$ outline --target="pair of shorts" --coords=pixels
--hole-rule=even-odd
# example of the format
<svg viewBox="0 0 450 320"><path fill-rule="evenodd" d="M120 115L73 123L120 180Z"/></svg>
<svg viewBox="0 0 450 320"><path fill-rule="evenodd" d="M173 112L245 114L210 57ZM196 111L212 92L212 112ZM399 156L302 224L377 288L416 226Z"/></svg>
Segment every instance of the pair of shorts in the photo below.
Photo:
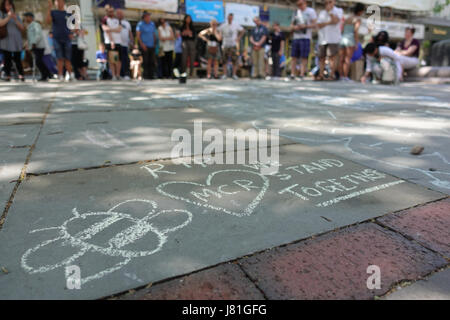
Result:
<svg viewBox="0 0 450 320"><path fill-rule="evenodd" d="M235 47L227 47L229 48L224 48L224 58L227 60L230 56L232 61L234 64L237 61L238 57L237 48Z"/></svg>
<svg viewBox="0 0 450 320"><path fill-rule="evenodd" d="M294 58L301 58L306 59L309 57L311 44L311 40L309 39L294 39L292 45L292 49L291 56Z"/></svg>
<svg viewBox="0 0 450 320"><path fill-rule="evenodd" d="M106 44L106 50L108 54L108 60L115 60L110 57L117 55L119 63L122 59L122 52L121 45L117 44L115 44L115 48L113 49L111 48L111 44ZM113 62L115 61L110 61Z"/></svg>
<svg viewBox="0 0 450 320"><path fill-rule="evenodd" d="M319 58L326 58L327 56L330 57L337 55L339 52L339 44L335 43L337 44L332 44L320 45L319 48L319 53L318 51Z"/></svg>
<svg viewBox="0 0 450 320"><path fill-rule="evenodd" d="M70 40L63 41L56 39L55 38L53 42L56 54L56 58L59 60L61 59L65 59L71 61L72 55L72 44Z"/></svg>
<svg viewBox="0 0 450 320"><path fill-rule="evenodd" d="M210 53L208 49L208 46L206 52L206 57L207 59L211 59L219 61L221 60L221 56L220 49L219 47L216 54L214 54Z"/></svg>

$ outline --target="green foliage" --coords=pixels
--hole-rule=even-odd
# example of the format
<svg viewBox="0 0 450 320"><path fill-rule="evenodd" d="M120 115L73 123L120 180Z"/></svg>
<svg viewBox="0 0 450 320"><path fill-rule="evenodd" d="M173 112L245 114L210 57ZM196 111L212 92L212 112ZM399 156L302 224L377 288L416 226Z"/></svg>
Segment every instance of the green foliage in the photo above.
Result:
<svg viewBox="0 0 450 320"><path fill-rule="evenodd" d="M450 0L446 0L445 2L436 3L436 4L433 10L435 14L436 13L439 13L445 9L449 4L450 6Z"/></svg>

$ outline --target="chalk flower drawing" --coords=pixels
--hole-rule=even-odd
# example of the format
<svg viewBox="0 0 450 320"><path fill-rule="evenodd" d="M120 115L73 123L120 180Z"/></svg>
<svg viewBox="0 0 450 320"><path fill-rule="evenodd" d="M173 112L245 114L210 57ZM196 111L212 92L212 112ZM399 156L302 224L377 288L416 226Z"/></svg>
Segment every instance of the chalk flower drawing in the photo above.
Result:
<svg viewBox="0 0 450 320"><path fill-rule="evenodd" d="M157 186L157 191L163 195L171 198L176 200L180 200L196 205L223 212L237 217L250 216L261 201L269 187L269 180L266 176L253 171L236 169L231 169L227 170L222 170L211 173L206 179L206 184L202 184L193 182L175 181L171 181L163 183ZM181 196L170 193L166 190L168 185L190 185L198 188L209 187L213 186L212 181L216 175L226 173L232 173L230 172L243 173L248 173L260 177L263 182L263 186L259 189L261 189L254 199L250 203L242 212L236 212L216 205L212 205L208 203L204 203ZM224 186L219 186L218 190L220 190Z"/></svg>
<svg viewBox="0 0 450 320"><path fill-rule="evenodd" d="M122 258L123 260L102 271L82 278L81 284L101 278L124 267L134 258L150 256L161 250L166 242L169 234L187 226L192 220L192 215L189 211L176 209L157 211L157 202L146 200L135 199L122 202L105 212L91 212L79 214L75 207L72 212L73 215L60 226L33 230L29 233L40 232L50 230L58 230L58 237L45 241L26 251L22 257L21 262L22 267L30 274L43 273L59 268L71 265L88 252L105 255L105 256ZM32 266L29 260L33 254L39 255L39 251L50 245L55 245L59 248L68 247L74 248L77 252L68 257L64 257L57 263L48 265ZM103 246L92 243L93 237L114 224L124 221L132 225L127 228L122 229ZM125 204L145 204L150 210L141 220L130 214L121 212ZM138 240L150 235L156 236L157 241L146 242L152 246L146 250L126 250L126 246L131 245ZM175 226L171 225L163 228L158 218L163 218L168 214L174 214L179 216ZM91 220L96 221L83 230L72 234L70 230L83 226L83 222Z"/></svg>

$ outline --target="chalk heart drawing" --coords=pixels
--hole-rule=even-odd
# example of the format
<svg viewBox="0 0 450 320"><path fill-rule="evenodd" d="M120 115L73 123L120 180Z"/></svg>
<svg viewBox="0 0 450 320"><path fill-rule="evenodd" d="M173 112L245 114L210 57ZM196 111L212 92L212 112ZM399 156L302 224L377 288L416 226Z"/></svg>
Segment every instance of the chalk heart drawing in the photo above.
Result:
<svg viewBox="0 0 450 320"><path fill-rule="evenodd" d="M174 181L165 182L157 186L157 191L163 195L176 200L181 200L198 206L223 212L238 217L250 216L261 201L269 187L269 180L266 176L254 171L235 169L231 169L227 170L222 170L211 173L206 179L206 183L202 184L194 182ZM243 211L239 212L219 206L195 200L171 193L167 191L167 187L171 185L184 185L183 192L189 192L185 185L190 185L197 188L205 188L214 187L212 180L217 176L223 174L231 173L233 172L242 174L245 173L252 175L261 179L263 184L259 192L250 203Z"/></svg>
<svg viewBox="0 0 450 320"><path fill-rule="evenodd" d="M72 212L72 216L60 226L33 230L30 233L52 230L58 231L58 237L45 241L26 251L21 259L21 265L29 274L44 273L59 268L75 264L77 260L89 252L112 257L118 257L123 260L97 273L81 278L81 284L101 278L124 267L134 258L150 256L160 251L168 239L169 234L187 226L192 220L192 215L189 211L176 209L157 211L157 203L149 200L134 199L122 202L105 212L91 212L79 214L75 207ZM50 245L54 255L61 254L60 261L54 264L37 266L31 266L30 259L34 254L42 258L40 250L49 249ZM125 222L130 226L124 229L122 228L104 245L95 244L94 236L120 222ZM120 212L125 210L129 211L130 205L144 206L148 212L143 212L144 217L139 219L128 213ZM149 247L144 250L129 250L125 248L142 239ZM63 252L67 252L70 247L75 253L67 257ZM79 228L85 228L80 231L74 233L70 231ZM94 222L87 227L85 222ZM174 226L172 220L176 221Z"/></svg>

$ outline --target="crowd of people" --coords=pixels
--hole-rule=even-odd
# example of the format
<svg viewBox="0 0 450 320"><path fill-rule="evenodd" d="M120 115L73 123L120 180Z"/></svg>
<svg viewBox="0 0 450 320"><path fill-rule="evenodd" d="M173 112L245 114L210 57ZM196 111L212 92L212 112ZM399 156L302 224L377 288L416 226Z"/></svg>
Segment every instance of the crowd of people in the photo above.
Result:
<svg viewBox="0 0 450 320"><path fill-rule="evenodd" d="M344 18L343 9L336 7L336 0L325 0L325 8L318 13L307 5L306 0L298 0L290 28L292 35L291 52L287 54L288 35L283 32L278 22L270 26L257 17L253 20L255 25L249 33L249 47L241 48L242 39L246 32L242 26L234 22L234 16L231 12L222 25L213 19L207 28L197 33L190 15L186 15L179 28L174 28L162 17L155 24L150 12L144 12L134 31L130 23L125 19L123 10L106 5L105 15L101 21L102 41L96 54L97 80L118 80L193 77L195 69L205 66L207 79L219 78L221 65L223 72L222 78L238 79L238 69L247 70L252 78L280 78L283 71L292 79L301 79L309 74L311 50L315 50L316 68L310 72L316 81L331 80L350 81L351 64L356 60L365 58L365 71L360 81L365 82L369 79L394 82L402 80L404 70L416 67L419 62L420 42L414 38L414 28L408 28L405 32L405 38L394 51L389 47L389 34L384 31L361 42L359 32L366 9L363 4L357 3L348 17ZM62 81L89 79L87 70L88 62L83 55L87 47L83 27L70 28L64 0L48 1L47 23L53 27L47 36L39 23L35 21L33 13L24 13L24 22L16 15L13 0L2 0L0 11L0 32L0 47L4 60L4 79L10 81L13 62L21 82L25 80L21 54L23 47L22 31L27 31L27 47L33 54L36 66L40 72L42 82L54 77ZM313 32L317 32L318 40L313 44Z"/></svg>

